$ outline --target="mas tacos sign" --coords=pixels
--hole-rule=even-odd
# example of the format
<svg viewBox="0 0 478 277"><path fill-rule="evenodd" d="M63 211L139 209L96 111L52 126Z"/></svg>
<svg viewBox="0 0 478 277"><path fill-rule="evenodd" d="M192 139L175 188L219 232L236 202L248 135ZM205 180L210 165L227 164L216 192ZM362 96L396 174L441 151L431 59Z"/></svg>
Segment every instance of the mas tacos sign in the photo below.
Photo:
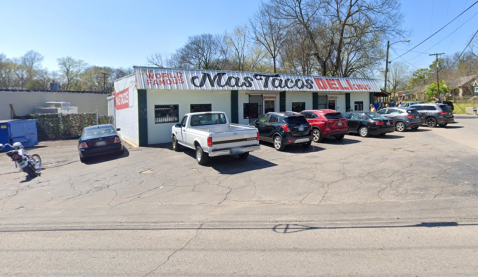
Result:
<svg viewBox="0 0 478 277"><path fill-rule="evenodd" d="M297 91L352 92L381 92L375 80L367 79L341 78L308 76L238 72L200 71L170 70L153 68L135 68L136 79L139 89L191 90L247 90L270 91Z"/></svg>

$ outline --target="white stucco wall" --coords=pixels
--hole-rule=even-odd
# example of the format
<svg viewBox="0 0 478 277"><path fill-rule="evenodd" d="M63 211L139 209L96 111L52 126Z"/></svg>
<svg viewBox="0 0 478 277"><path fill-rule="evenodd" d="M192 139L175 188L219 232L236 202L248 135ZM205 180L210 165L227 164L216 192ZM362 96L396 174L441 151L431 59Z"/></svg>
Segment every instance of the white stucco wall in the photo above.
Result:
<svg viewBox="0 0 478 277"><path fill-rule="evenodd" d="M363 101L363 110L365 111L369 111L370 99L370 93L366 92L354 92L350 94L350 102L351 108L354 112L355 111L354 106L354 102L357 101Z"/></svg>
<svg viewBox="0 0 478 277"><path fill-rule="evenodd" d="M286 92L286 111L292 111L292 102L305 102L305 110L309 109L309 110L313 108L313 96L312 92ZM281 102L276 102L277 107L279 107L280 103Z"/></svg>
<svg viewBox="0 0 478 277"><path fill-rule="evenodd" d="M222 111L226 113L229 119L231 118L231 91L190 91L168 90L147 90L148 128L148 144L167 143L171 141L171 127L176 124L182 119L183 115L190 112L190 104L211 104L212 111ZM155 123L155 105L179 105L179 121L174 123ZM240 104L240 109L242 109L242 105Z"/></svg>
<svg viewBox="0 0 478 277"><path fill-rule="evenodd" d="M120 132L123 138L134 144L139 145L139 134L138 111L138 96L135 81L135 76L133 75L120 79L116 80L114 84L116 93L129 88L128 107L123 109L117 109L115 104L115 122L117 128L121 128Z"/></svg>
<svg viewBox="0 0 478 277"><path fill-rule="evenodd" d="M78 107L78 113L97 113L103 115L107 114L107 94L83 93L60 92L38 91L0 91L0 120L11 119L10 112L10 108L9 104L12 104L15 110L17 116L21 116L33 113L36 108L43 107L45 106L45 102L69 102L71 107L72 106Z"/></svg>

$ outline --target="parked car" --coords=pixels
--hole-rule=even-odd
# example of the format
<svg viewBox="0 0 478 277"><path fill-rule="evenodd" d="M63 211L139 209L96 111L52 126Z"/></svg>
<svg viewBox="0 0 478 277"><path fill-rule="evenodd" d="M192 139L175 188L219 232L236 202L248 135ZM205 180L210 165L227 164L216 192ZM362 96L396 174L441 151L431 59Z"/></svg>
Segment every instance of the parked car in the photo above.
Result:
<svg viewBox="0 0 478 277"><path fill-rule="evenodd" d="M411 102L406 102L405 105L405 107L409 107L413 105L419 104L423 104L426 102L422 101L409 101Z"/></svg>
<svg viewBox="0 0 478 277"><path fill-rule="evenodd" d="M184 115L180 123L172 126L172 150L179 151L182 146L196 150L196 159L197 163L203 165L207 163L210 157L226 155L233 155L237 154L242 159L247 159L249 152L256 150L260 150L258 130L254 127L246 125L231 124L224 112L203 112L189 113Z"/></svg>
<svg viewBox="0 0 478 277"><path fill-rule="evenodd" d="M78 147L79 157L81 162L85 162L89 158L94 156L98 156L115 153L118 154L124 154L124 148L122 140L120 136L116 131L120 131L120 128L115 129L111 124L105 124L101 125L88 126L84 128L78 142Z"/></svg>
<svg viewBox="0 0 478 277"><path fill-rule="evenodd" d="M381 109L378 113L384 116L393 120L395 125L395 130L401 132L402 132L408 129L417 130L422 123L422 119L421 116L416 109L412 108L403 108L394 107L392 108L387 108Z"/></svg>
<svg viewBox="0 0 478 277"><path fill-rule="evenodd" d="M304 115L306 119L310 124L312 129L313 141L316 142L321 142L325 138L330 138L332 137L338 140L342 140L349 131L347 120L341 113L334 110L328 109L322 109L318 110L305 110L300 113Z"/></svg>
<svg viewBox="0 0 478 277"><path fill-rule="evenodd" d="M345 114L345 119L346 117L348 121L349 133L358 133L361 137L366 137L370 135L384 135L388 133L394 132L394 128L395 129L393 120L383 116L377 113L371 112L350 112Z"/></svg>
<svg viewBox="0 0 478 277"><path fill-rule="evenodd" d="M445 104L433 104L427 103L429 104L421 104L410 106L416 109L422 116L422 125L426 125L430 127L436 127L438 123L438 125L442 127L446 126L449 123L454 123L454 117L453 113L449 107Z"/></svg>
<svg viewBox="0 0 478 277"><path fill-rule="evenodd" d="M312 137L311 134L311 127L304 116L302 114L295 112L269 112L254 122L255 126L259 131L259 140L267 142L272 142L276 150L280 151L284 150L287 145L300 144L305 147L311 146Z"/></svg>
<svg viewBox="0 0 478 277"><path fill-rule="evenodd" d="M437 101L434 103L439 104L445 104L449 106L452 111L454 111L454 106L453 102L449 101Z"/></svg>

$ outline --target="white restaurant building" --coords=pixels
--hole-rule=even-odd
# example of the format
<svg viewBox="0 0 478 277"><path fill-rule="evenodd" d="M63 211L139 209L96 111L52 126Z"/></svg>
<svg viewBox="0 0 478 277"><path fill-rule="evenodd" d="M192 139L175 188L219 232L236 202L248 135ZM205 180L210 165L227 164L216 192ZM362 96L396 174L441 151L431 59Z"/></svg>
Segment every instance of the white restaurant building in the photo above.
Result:
<svg viewBox="0 0 478 277"><path fill-rule="evenodd" d="M154 67L134 67L134 74L116 80L114 84L114 113L116 127L121 128L121 133L126 140L138 146L170 142L171 136L171 127L179 122L184 114L191 112L208 111L222 111L226 113L232 123L248 124L267 112L294 111L301 111L307 109L333 109L343 113L350 111L368 111L370 103L373 103L374 93L380 93L380 88L374 79L365 79L260 73L200 70L194 71L158 68Z"/></svg>

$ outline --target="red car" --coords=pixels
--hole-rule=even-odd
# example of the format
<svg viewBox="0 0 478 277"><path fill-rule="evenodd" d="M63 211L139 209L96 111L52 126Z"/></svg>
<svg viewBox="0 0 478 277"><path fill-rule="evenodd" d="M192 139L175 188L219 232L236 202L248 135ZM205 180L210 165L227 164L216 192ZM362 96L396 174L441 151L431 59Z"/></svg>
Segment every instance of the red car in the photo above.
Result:
<svg viewBox="0 0 478 277"><path fill-rule="evenodd" d="M325 138L329 138L333 137L338 140L342 140L344 137L344 135L349 133L349 128L347 123L347 119L339 112L329 109L322 109L318 110L305 110L300 113L304 115L311 126L313 135L313 142L321 142Z"/></svg>

